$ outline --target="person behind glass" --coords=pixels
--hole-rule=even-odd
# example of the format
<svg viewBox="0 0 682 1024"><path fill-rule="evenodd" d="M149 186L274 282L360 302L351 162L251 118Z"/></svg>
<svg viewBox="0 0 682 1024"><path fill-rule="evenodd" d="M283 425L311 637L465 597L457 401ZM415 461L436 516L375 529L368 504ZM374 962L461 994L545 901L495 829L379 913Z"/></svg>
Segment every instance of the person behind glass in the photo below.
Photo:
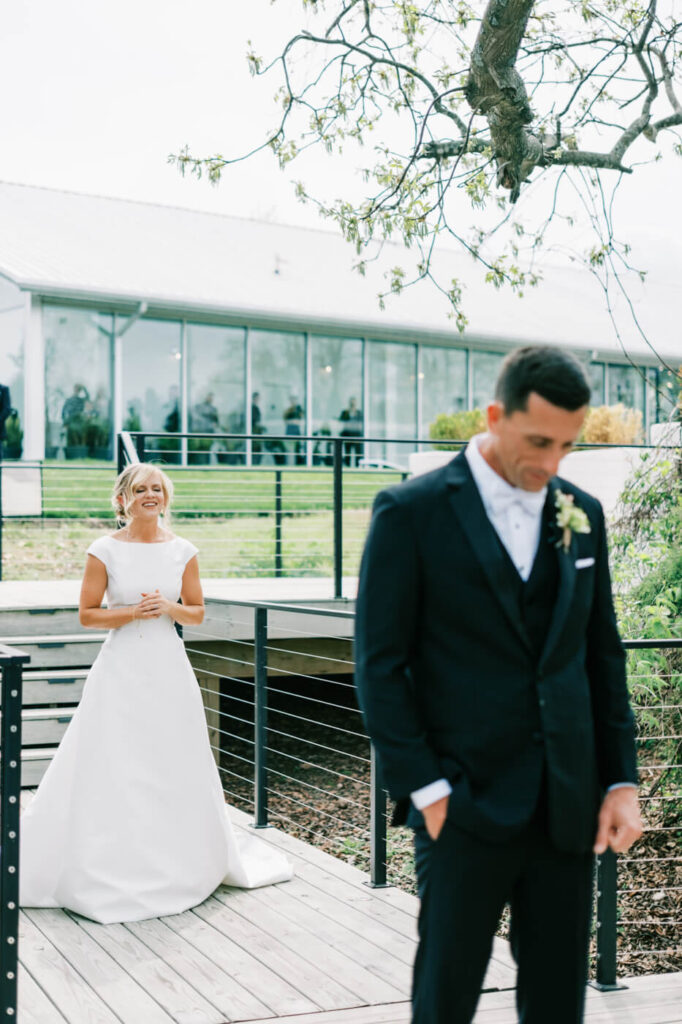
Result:
<svg viewBox="0 0 682 1024"><path fill-rule="evenodd" d="M251 400L251 433L254 435L260 435L265 433L265 429L262 423L262 414L260 406L260 392L253 392ZM252 460L254 465L260 464L262 460L263 445L261 441L252 440Z"/></svg>
<svg viewBox="0 0 682 1024"><path fill-rule="evenodd" d="M341 412L339 418L340 422L346 424L340 432L340 437L351 437L358 438L362 436L363 430L363 413L357 406L357 399L351 395L348 402L348 407ZM344 442L344 465L356 465L363 455L363 444L356 440Z"/></svg>
<svg viewBox="0 0 682 1024"><path fill-rule="evenodd" d="M218 431L219 421L218 412L214 404L214 396L212 392L206 394L203 402L197 403L194 407L192 417L192 428L194 432L203 433L215 433Z"/></svg>
<svg viewBox="0 0 682 1024"><path fill-rule="evenodd" d="M284 410L283 417L285 424L285 434L301 436L304 417L303 409L295 395L291 395L289 399L290 405ZM302 444L298 441L294 443L293 449L295 456L295 464L300 465L305 463L305 457Z"/></svg>
<svg viewBox="0 0 682 1024"><path fill-rule="evenodd" d="M179 388L174 385L169 388L169 394L167 402L163 405L162 412L164 419L164 423L163 428L165 432L172 433L176 433L180 431Z"/></svg>
<svg viewBox="0 0 682 1024"><path fill-rule="evenodd" d="M72 395L65 402L62 409L62 422L66 427L75 420L83 415L87 401L89 401L89 395L87 387L77 382L74 386Z"/></svg>
<svg viewBox="0 0 682 1024"><path fill-rule="evenodd" d="M0 384L0 460L3 456L3 443L7 438L6 422L12 413L10 390L8 385Z"/></svg>

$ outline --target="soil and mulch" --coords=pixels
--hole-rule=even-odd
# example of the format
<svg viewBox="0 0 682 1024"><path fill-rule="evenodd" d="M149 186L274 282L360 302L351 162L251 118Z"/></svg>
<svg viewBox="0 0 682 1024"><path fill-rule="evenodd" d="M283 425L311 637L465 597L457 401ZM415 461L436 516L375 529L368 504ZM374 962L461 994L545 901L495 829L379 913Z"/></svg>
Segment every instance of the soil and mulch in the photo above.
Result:
<svg viewBox="0 0 682 1024"><path fill-rule="evenodd" d="M369 746L355 700L354 689L347 676L316 681L299 677L279 679L269 697L268 740L268 798L270 822L369 873L370 772ZM647 832L619 865L619 902L618 971L620 976L682 971L679 938L682 915L682 874L679 778L664 769L655 768L648 774L642 791ZM228 799L236 806L253 812L253 714L250 683L222 680L220 772ZM410 830L388 828L388 880L413 894L416 890ZM655 766L655 756L649 749L644 763ZM506 920L502 919L500 934L506 934Z"/></svg>

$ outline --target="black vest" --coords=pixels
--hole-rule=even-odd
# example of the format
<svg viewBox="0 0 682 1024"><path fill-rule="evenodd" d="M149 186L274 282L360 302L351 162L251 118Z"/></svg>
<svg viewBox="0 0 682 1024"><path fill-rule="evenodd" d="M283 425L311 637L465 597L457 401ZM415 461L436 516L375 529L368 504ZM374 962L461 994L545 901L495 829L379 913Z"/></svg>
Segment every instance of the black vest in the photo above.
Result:
<svg viewBox="0 0 682 1024"><path fill-rule="evenodd" d="M524 583L504 545L495 531L495 535L507 561L508 573L507 583L513 587L519 611L519 619L523 622L531 644L535 663L539 662L545 643L558 593L559 571L557 552L554 543L554 531L551 527L546 506L543 511L540 538L538 549L530 577Z"/></svg>

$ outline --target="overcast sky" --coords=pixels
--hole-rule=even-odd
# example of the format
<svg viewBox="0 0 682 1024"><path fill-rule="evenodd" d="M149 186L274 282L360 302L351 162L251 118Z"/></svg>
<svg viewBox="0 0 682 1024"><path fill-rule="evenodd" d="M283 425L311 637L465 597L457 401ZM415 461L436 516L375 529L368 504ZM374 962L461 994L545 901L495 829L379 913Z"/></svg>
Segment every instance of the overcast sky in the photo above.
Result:
<svg viewBox="0 0 682 1024"><path fill-rule="evenodd" d="M122 0L106 5L88 0L19 0L2 5L0 20L0 180L165 203L283 222L324 226L312 209L300 205L293 196L291 178L324 178L329 195L341 195L346 185L360 186L353 156L333 161L322 153L283 173L269 153L231 170L218 188L180 176L166 161L168 153L187 143L196 154L233 153L259 141L277 117L272 97L278 81L251 79L246 64L247 39L252 39L258 53L266 56L305 23L300 0ZM626 181L618 202L621 231L632 243L637 264L649 268L658 281L677 281L682 260L682 213L678 195L682 161L672 158L653 168L643 168Z"/></svg>

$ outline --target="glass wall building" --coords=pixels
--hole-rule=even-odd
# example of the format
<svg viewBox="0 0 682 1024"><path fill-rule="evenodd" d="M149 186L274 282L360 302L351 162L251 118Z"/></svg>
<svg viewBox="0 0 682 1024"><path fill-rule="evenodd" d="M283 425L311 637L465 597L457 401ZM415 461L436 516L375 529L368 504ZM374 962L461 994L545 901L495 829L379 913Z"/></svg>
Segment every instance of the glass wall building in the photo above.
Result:
<svg viewBox="0 0 682 1024"><path fill-rule="evenodd" d="M185 432L263 435L254 449L235 443L233 461L323 463L330 452L325 437L347 436L347 461L404 462L404 439L428 439L430 425L439 414L484 407L492 398L495 380L505 352L429 343L390 341L178 320L130 316L47 302L42 305L44 344L45 458L113 458L113 438L118 429L168 433ZM675 377L664 370L583 359L595 405L620 403L641 411L644 425L668 417L675 403ZM0 317L4 329L0 368L0 382L9 382L20 418L23 413L23 358L19 313L23 305L16 301ZM149 440L159 457L176 462L182 449L170 438ZM199 451L225 451L230 444L212 444L210 438L189 443ZM371 437L372 443L360 446L355 437ZM316 438L308 444L295 440L299 435ZM285 435L279 446L266 438Z"/></svg>
<svg viewBox="0 0 682 1024"><path fill-rule="evenodd" d="M158 206L0 184L0 214L6 229L0 241L0 383L9 387L14 415L8 420L4 456L36 459L113 458L115 435L123 429L160 434L146 445L167 461L318 465L329 461L331 436L343 436L345 463L405 463L408 439L428 441L430 426L439 414L486 407L504 355L520 341L561 345L574 351L588 373L594 405L620 403L641 411L645 428L670 416L678 398L677 364L682 361L682 345L669 327L660 363L642 347L634 364L599 338L608 334L601 308L587 303L583 282L563 276L535 298L513 299L513 308L489 288L468 297L472 325L463 337L449 326L446 316L408 290L385 315L379 311L373 286L350 270L349 249L332 233L244 221ZM169 435L189 432L204 436L182 443ZM210 437L222 433L238 435L235 441ZM540 336L542 323L556 336ZM511 324L513 339L503 332Z"/></svg>

